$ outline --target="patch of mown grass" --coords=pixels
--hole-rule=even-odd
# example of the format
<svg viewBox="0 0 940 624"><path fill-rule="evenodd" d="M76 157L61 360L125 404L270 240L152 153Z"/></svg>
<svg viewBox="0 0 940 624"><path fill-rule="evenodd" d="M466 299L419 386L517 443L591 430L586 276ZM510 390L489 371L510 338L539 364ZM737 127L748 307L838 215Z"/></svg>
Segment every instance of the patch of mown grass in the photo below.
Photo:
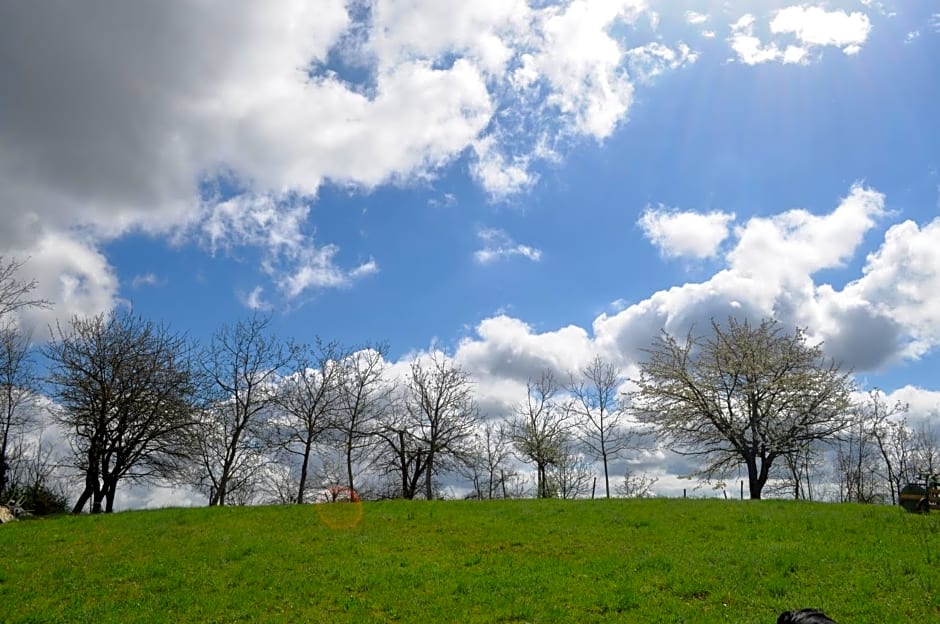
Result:
<svg viewBox="0 0 940 624"><path fill-rule="evenodd" d="M773 622L780 610L810 606L822 608L840 622L936 621L940 613L940 517L906 515L897 508L770 501L663 500L391 502L365 503L361 522L352 529L329 529L311 506L158 510L29 521L0 528L0 619L9 622L364 622L368 621L479 622Z"/></svg>

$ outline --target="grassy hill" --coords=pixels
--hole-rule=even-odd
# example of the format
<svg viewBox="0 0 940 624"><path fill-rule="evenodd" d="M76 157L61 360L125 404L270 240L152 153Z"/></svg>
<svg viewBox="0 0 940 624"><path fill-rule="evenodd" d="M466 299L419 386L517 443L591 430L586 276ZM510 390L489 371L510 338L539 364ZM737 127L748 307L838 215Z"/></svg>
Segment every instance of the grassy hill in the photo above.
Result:
<svg viewBox="0 0 940 624"><path fill-rule="evenodd" d="M897 508L770 501L668 500L392 502L291 507L176 509L27 521L0 527L0 622L613 622L773 622L781 610L811 606L822 608L842 624L940 621L940 515L910 516Z"/></svg>

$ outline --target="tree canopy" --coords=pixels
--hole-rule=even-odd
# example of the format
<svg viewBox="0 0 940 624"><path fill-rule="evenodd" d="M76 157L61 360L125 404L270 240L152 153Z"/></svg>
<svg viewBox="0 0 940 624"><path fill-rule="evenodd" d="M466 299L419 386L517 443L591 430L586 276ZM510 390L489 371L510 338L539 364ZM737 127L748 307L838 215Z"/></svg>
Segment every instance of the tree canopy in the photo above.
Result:
<svg viewBox="0 0 940 624"><path fill-rule="evenodd" d="M85 487L72 510L78 514L91 498L93 512L112 510L119 480L148 480L173 474L188 456L188 441L192 431L194 398L196 390L188 342L165 327L126 312L72 319L69 329L58 328L44 351L49 361L50 396L56 401L55 417L65 430L72 447L74 467L84 474Z"/></svg>
<svg viewBox="0 0 940 624"><path fill-rule="evenodd" d="M631 397L637 420L648 425L678 453L704 457L703 474L722 475L743 464L747 471L751 499L759 499L775 460L796 453L815 440L828 439L846 427L850 420L850 394L854 386L848 373L841 371L837 363L826 359L819 344L810 345L802 329L787 333L776 320L763 320L757 326L730 318L724 326L713 320L710 335L697 336L690 332L682 342L665 332L647 350Z"/></svg>

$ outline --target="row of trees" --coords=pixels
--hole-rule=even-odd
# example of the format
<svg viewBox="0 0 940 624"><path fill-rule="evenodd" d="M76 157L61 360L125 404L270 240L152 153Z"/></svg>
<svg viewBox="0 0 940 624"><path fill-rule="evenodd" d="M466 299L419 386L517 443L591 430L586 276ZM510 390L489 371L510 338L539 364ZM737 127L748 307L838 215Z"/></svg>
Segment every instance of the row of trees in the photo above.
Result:
<svg viewBox="0 0 940 624"><path fill-rule="evenodd" d="M56 404L55 416L73 445L73 467L82 473L85 485L72 511L80 512L90 500L92 512L112 511L118 482L168 480L198 488L206 494L210 505L250 502L265 483L278 499L300 503L329 482L377 495L434 498L439 477L449 472L468 475L483 496L509 495L512 456L535 465L538 471L538 496L582 494L589 471L579 455L588 452L602 463L609 497L608 462L626 448L627 432L621 422L624 413L616 368L598 359L566 387L571 396L561 403L555 399L560 388L549 373L529 386L528 399L507 422L486 426L475 400L471 376L439 351L414 359L404 379L394 383L388 378L384 344L346 350L336 343L294 344L269 335L267 318L257 316L222 329L200 350L166 328L126 312L73 319L67 330L59 326L43 351L50 364L46 391ZM361 475L382 476L382 483L360 483ZM320 474L311 479L315 464Z"/></svg>
<svg viewBox="0 0 940 624"><path fill-rule="evenodd" d="M864 503L897 503L900 491L907 482L924 482L924 475L940 474L940 441L934 428L928 423L912 428L906 416L907 406L900 403L888 404L881 392L873 391L866 402L860 406L851 424L835 441L834 451L839 500ZM813 448L800 458L804 465L820 464L824 449ZM797 495L806 498L813 494L804 490Z"/></svg>
<svg viewBox="0 0 940 624"><path fill-rule="evenodd" d="M271 335L268 318L257 316L220 329L206 345L197 345L163 325L120 311L56 325L41 352L48 363L43 380L35 379L29 338L10 321L3 324L0 367L0 490L9 486L12 467L46 467L41 444L26 463L22 440L43 397L72 449L65 463L83 482L72 511L112 511L119 483L162 482L187 485L203 492L212 506L264 500L303 503L328 485L341 484L367 495L433 498L445 475L463 475L480 498L519 496L525 488L519 462L532 466L536 497L577 497L593 491L595 464L603 478L603 495L611 496L611 464L640 442L657 437L663 446L701 459L700 475L719 479L744 469L752 498L760 498L769 484L777 494L783 486L796 497L810 498L827 458L835 457L841 500L894 499L903 483L936 464L921 451L926 436L915 437L901 416L902 406L887 406L876 392L866 404L852 404L852 377L807 340L804 331L786 332L774 321L713 323L709 333L679 339L664 333L652 343L629 385L612 363L599 358L562 379L547 370L529 381L524 399L508 414L481 414L470 375L440 351L421 356L392 378L385 345L373 344L353 349L335 342L293 343ZM29 297L36 283L17 281L18 262L0 264L0 320L24 307L49 305ZM650 481L630 474L615 494L647 493ZM34 468L33 481L46 474Z"/></svg>

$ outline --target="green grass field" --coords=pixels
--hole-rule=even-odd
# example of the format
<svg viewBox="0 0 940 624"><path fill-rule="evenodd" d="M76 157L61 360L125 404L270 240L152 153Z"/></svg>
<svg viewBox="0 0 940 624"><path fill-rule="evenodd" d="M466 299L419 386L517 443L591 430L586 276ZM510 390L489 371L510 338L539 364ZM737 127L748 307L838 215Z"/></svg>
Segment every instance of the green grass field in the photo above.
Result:
<svg viewBox="0 0 940 624"><path fill-rule="evenodd" d="M773 501L664 500L384 502L363 504L361 518L353 528L329 528L315 506L162 510L26 521L0 527L0 620L7 622L512 622L774 622L780 610L811 606L820 607L841 623L940 622L940 515L910 516L897 508ZM353 505L343 504L335 513L353 512ZM343 519L325 517L330 524L343 525Z"/></svg>

